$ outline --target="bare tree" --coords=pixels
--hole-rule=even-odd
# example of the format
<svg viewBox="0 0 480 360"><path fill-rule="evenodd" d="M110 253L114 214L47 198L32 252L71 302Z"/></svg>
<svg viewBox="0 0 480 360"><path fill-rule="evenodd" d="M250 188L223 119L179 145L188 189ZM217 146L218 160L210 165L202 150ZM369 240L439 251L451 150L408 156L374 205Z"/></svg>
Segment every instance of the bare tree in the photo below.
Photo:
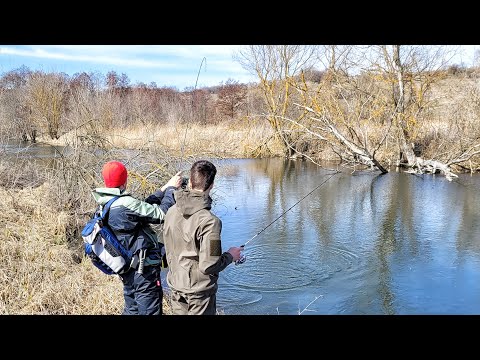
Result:
<svg viewBox="0 0 480 360"><path fill-rule="evenodd" d="M353 48L351 45L323 45L319 47L318 54L318 59L325 69L332 71L348 71L348 69L356 64L355 62Z"/></svg>
<svg viewBox="0 0 480 360"><path fill-rule="evenodd" d="M228 79L225 84L221 83L218 90L218 95L217 106L222 115L225 115L232 119L234 118L239 109L245 102L247 90L247 86L231 79Z"/></svg>
<svg viewBox="0 0 480 360"><path fill-rule="evenodd" d="M74 131L75 137L72 139L83 144L94 145L100 148L103 138L101 135L102 131L99 109L99 93L101 89L102 78L93 73L80 73L74 74L70 82L68 101L68 115L65 119L68 121L69 129Z"/></svg>
<svg viewBox="0 0 480 360"><path fill-rule="evenodd" d="M268 112L265 116L275 133L275 137L281 141L285 149L287 156L292 157L296 152L294 144L298 126L293 122L288 122L286 119L292 116L288 111L297 111L291 105L291 99L295 77L299 75L303 69L311 69L314 61L317 50L317 46L295 45L253 45L244 48L234 54L234 59L240 63L243 68L255 75L259 78Z"/></svg>
<svg viewBox="0 0 480 360"><path fill-rule="evenodd" d="M30 70L24 66L23 67L7 72L0 78L0 82L2 111L2 127L7 137L19 137L25 141L29 140L35 143L37 134L35 125L30 120L31 109L26 102L26 88L27 80L30 74Z"/></svg>
<svg viewBox="0 0 480 360"><path fill-rule="evenodd" d="M478 68L479 66L480 68L480 49L476 49L474 54L473 65Z"/></svg>
<svg viewBox="0 0 480 360"><path fill-rule="evenodd" d="M39 71L35 71L29 76L26 88L27 92L27 104L31 111L30 115L33 123L37 125L37 129L42 129L46 128L51 139L58 139L60 135L59 131L67 100L68 84L66 77L62 74L55 73L49 74L45 74Z"/></svg>
<svg viewBox="0 0 480 360"><path fill-rule="evenodd" d="M130 111L133 116L133 122L136 123L140 122L143 126L149 123L154 123L155 119L154 117L158 103L155 94L155 89L149 87L141 83L140 85L132 88L130 94Z"/></svg>
<svg viewBox="0 0 480 360"><path fill-rule="evenodd" d="M394 45L392 46L379 46L379 52L383 57L383 61L377 64L385 75L386 79L391 83L392 106L395 110L395 133L399 148L398 165L408 167L412 171L420 173L427 172L431 173L442 172L450 180L457 176L452 172L450 165L457 162L461 162L463 157L451 160L448 164L434 159L425 159L415 153L418 142L418 130L422 120L434 104L431 94L432 86L440 81L444 75L442 71L453 57L456 49L450 49L444 46L406 46Z"/></svg>
<svg viewBox="0 0 480 360"><path fill-rule="evenodd" d="M330 147L342 160L362 163L379 168L382 172L386 172L385 168L375 159L375 153L379 146L377 143L370 146L367 127L363 118L367 116L374 117L370 105L380 106L381 101L376 97L365 92L357 78L348 75L348 68L352 65L346 56L351 53L352 48L347 46L337 47L295 47L291 49L287 47L257 47L249 47L248 52L241 53L244 68L255 69L263 87L265 98L269 108L268 119L271 125L282 140L290 156L297 154L311 158L305 153L312 148L312 137ZM313 60L319 60L328 66L328 71L319 79L317 84L307 80L304 69L309 70L314 66ZM384 136L379 139L380 144L385 140ZM248 56L251 62L245 61ZM306 135L310 135L310 140Z"/></svg>
<svg viewBox="0 0 480 360"><path fill-rule="evenodd" d="M338 156L342 162L350 165L362 164L378 169L383 173L387 172L386 168L376 157L376 153L385 140L391 126L387 115L383 110L385 102L380 93L375 87L375 83L368 75L358 76L350 76L345 72L329 69L326 75L318 85L313 86L305 82L303 87L296 87L302 94L302 102L294 104L303 110L303 116L294 122L306 131L324 142L324 146L330 148L332 152Z"/></svg>
<svg viewBox="0 0 480 360"><path fill-rule="evenodd" d="M383 173L387 172L388 165L394 163L415 172L443 173L450 181L455 175L450 166L468 161L480 152L480 147L475 136L467 136L463 130L455 131L465 139L464 145L445 156L448 150L438 158L426 158L421 154L427 147L430 137L425 130L425 124L438 113L438 102L443 89L438 85L448 74L445 70L457 50L443 46L343 46L328 45L316 48L318 62L326 68L325 73L314 82L310 81L298 64L309 65L308 69L315 65L302 49L285 46L250 46L235 56L243 67L256 73L260 80L268 110L266 118L292 156L292 152L300 153L308 149L299 149L298 140L308 134L336 154L343 161L354 165L360 163L379 169ZM392 145L396 145L396 151L391 153ZM452 143L451 150L458 148ZM473 97L470 102L475 109Z"/></svg>

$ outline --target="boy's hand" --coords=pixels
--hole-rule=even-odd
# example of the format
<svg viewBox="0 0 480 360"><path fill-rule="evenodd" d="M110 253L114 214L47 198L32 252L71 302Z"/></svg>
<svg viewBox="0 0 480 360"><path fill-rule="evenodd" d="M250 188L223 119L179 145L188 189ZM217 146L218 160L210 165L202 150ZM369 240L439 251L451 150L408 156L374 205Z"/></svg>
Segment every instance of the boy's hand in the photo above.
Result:
<svg viewBox="0 0 480 360"><path fill-rule="evenodd" d="M181 185L182 181L182 177L180 176L181 172L182 171L180 171L169 180L161 189L163 191L165 191L167 187L175 187L177 190Z"/></svg>

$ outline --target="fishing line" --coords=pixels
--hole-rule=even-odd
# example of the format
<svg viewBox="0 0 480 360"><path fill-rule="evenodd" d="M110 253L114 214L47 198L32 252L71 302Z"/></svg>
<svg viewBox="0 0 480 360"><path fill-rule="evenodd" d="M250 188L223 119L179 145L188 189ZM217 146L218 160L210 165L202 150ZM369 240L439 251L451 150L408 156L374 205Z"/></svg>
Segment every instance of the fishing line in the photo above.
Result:
<svg viewBox="0 0 480 360"><path fill-rule="evenodd" d="M278 220L299 203L304 199L307 197L333 177L333 176L337 174L339 172L336 172L330 176L320 184L304 196L294 204L266 226L261 230L258 232L251 238L242 245L239 247L244 247L259 235L264 232L264 231ZM240 259L235 262L236 265L246 262L246 258L243 254Z"/></svg>

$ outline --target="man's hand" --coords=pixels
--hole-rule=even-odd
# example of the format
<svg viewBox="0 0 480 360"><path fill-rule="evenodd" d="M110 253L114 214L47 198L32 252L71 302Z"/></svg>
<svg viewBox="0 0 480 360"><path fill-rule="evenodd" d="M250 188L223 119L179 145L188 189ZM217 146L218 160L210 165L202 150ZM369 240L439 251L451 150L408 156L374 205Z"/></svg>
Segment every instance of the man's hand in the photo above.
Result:
<svg viewBox="0 0 480 360"><path fill-rule="evenodd" d="M238 261L241 257L241 253L244 249L244 247L242 246L240 247L233 247L229 248L227 252L231 254L233 258L233 261L231 262L235 262Z"/></svg>

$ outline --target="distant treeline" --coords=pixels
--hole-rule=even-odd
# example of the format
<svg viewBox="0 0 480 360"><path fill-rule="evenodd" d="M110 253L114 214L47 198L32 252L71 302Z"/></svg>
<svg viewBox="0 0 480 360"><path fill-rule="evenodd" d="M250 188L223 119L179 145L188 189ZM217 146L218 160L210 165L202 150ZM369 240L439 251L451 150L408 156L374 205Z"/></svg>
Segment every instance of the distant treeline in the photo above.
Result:
<svg viewBox="0 0 480 360"><path fill-rule="evenodd" d="M224 120L231 121L256 113L262 113L264 105L260 92L248 89L257 86L244 84L231 79L222 82L217 86L196 89L188 88L183 91L170 87L158 87L154 82L147 85L143 83L131 84L127 75L111 71L106 74L81 72L70 76L64 73L32 71L25 66L2 74L0 78L0 135L4 138L15 138L35 142L39 137L55 139L74 129L84 128L93 131L147 124L169 124L184 123L215 124Z"/></svg>
<svg viewBox="0 0 480 360"><path fill-rule="evenodd" d="M480 68L448 63L452 56L448 48L441 46L382 45L362 46L332 45L319 46L297 45L251 45L241 50L233 56L244 68L257 76L258 83L243 84L231 79L212 87L179 89L168 87L158 87L156 83L131 85L127 75L111 71L105 74L83 72L72 75L34 71L24 67L4 73L0 78L0 136L31 141L57 139L68 133L75 137L107 133L116 129L150 128L156 126L237 124L238 128L255 130L255 124L263 123L274 133L266 134L249 153L252 157L280 153L272 149L279 147L285 156L306 158L312 161L335 159L348 166L364 165L385 172L389 166L404 166L415 172L443 172L450 180L457 170L477 171L480 167Z"/></svg>

